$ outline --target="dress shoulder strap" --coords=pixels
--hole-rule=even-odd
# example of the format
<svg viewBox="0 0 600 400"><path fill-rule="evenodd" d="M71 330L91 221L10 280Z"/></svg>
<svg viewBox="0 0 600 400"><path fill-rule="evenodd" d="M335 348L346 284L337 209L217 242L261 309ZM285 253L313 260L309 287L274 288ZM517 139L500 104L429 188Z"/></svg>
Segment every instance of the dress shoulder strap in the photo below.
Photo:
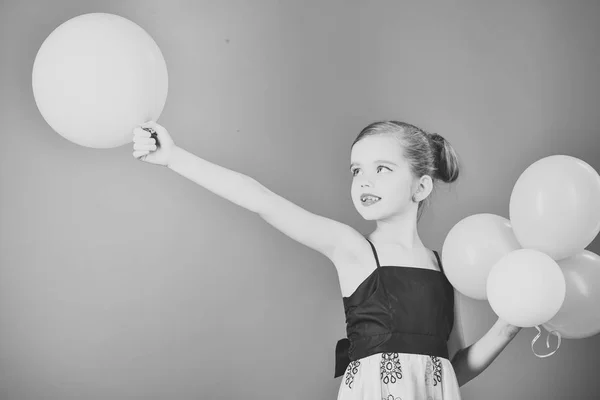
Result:
<svg viewBox="0 0 600 400"><path fill-rule="evenodd" d="M435 250L433 250L434 253L437 259L438 265L439 267L441 272L444 273L443 269L443 265L442 264L441 259L437 251Z"/></svg>
<svg viewBox="0 0 600 400"><path fill-rule="evenodd" d="M377 253L375 248L372 242L367 238L366 239L369 243L372 249L376 263L377 269L378 267L379 269L380 265Z"/></svg>

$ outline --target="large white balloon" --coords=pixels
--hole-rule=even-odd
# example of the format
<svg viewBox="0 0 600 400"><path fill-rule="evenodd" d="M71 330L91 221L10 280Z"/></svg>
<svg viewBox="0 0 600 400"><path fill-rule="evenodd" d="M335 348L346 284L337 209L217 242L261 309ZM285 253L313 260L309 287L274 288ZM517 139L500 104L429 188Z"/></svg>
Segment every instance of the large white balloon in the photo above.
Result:
<svg viewBox="0 0 600 400"><path fill-rule="evenodd" d="M523 248L530 248L546 253L556 261L569 257L582 251L591 243L600 231L600 176L588 163L574 157L563 155L554 155L538 160L526 169L518 179L511 194L509 208L510 220L516 237Z"/></svg>
<svg viewBox="0 0 600 400"><path fill-rule="evenodd" d="M165 105L168 87L168 77L166 63L158 46L145 30L128 19L116 15L103 13L92 13L78 16L67 21L55 29L42 44L34 61L32 77L33 94L38 107L46 122L60 135L79 145L95 148L111 148L120 146L132 141L132 131L135 126L150 120L157 120Z"/></svg>

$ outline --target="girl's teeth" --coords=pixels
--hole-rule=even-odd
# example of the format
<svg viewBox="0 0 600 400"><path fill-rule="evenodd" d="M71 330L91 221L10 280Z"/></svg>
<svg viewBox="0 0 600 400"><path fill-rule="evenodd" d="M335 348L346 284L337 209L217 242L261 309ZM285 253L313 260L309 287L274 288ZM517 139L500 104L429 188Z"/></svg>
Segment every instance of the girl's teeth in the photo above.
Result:
<svg viewBox="0 0 600 400"><path fill-rule="evenodd" d="M372 204L380 200L379 198L369 196L364 198L363 197L362 202L365 204Z"/></svg>

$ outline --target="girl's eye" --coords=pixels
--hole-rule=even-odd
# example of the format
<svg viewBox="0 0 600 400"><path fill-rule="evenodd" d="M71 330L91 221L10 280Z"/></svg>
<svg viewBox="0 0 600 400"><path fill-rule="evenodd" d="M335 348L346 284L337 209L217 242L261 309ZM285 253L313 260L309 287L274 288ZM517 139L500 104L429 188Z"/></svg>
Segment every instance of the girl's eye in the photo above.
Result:
<svg viewBox="0 0 600 400"><path fill-rule="evenodd" d="M356 169L352 169L351 172L352 176L356 176L360 171L360 168L354 168ZM383 169L382 168L388 169L386 170L391 171L391 169L385 166L378 166L376 169L377 172L379 172Z"/></svg>

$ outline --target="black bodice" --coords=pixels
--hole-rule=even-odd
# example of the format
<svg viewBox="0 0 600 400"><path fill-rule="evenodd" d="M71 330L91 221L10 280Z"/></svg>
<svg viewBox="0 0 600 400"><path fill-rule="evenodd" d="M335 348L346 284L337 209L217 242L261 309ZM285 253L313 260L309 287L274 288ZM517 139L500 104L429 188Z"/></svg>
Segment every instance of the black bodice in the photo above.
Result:
<svg viewBox="0 0 600 400"><path fill-rule="evenodd" d="M347 327L347 338L339 341L336 347L336 358L335 377L342 375L350 362L378 353L413 353L448 358L447 343L454 321L454 289L444 274L442 264L438 253L434 251L441 271L416 267L398 266L380 266L375 246L369 241L373 251L377 267L358 287L352 295L343 298Z"/></svg>

